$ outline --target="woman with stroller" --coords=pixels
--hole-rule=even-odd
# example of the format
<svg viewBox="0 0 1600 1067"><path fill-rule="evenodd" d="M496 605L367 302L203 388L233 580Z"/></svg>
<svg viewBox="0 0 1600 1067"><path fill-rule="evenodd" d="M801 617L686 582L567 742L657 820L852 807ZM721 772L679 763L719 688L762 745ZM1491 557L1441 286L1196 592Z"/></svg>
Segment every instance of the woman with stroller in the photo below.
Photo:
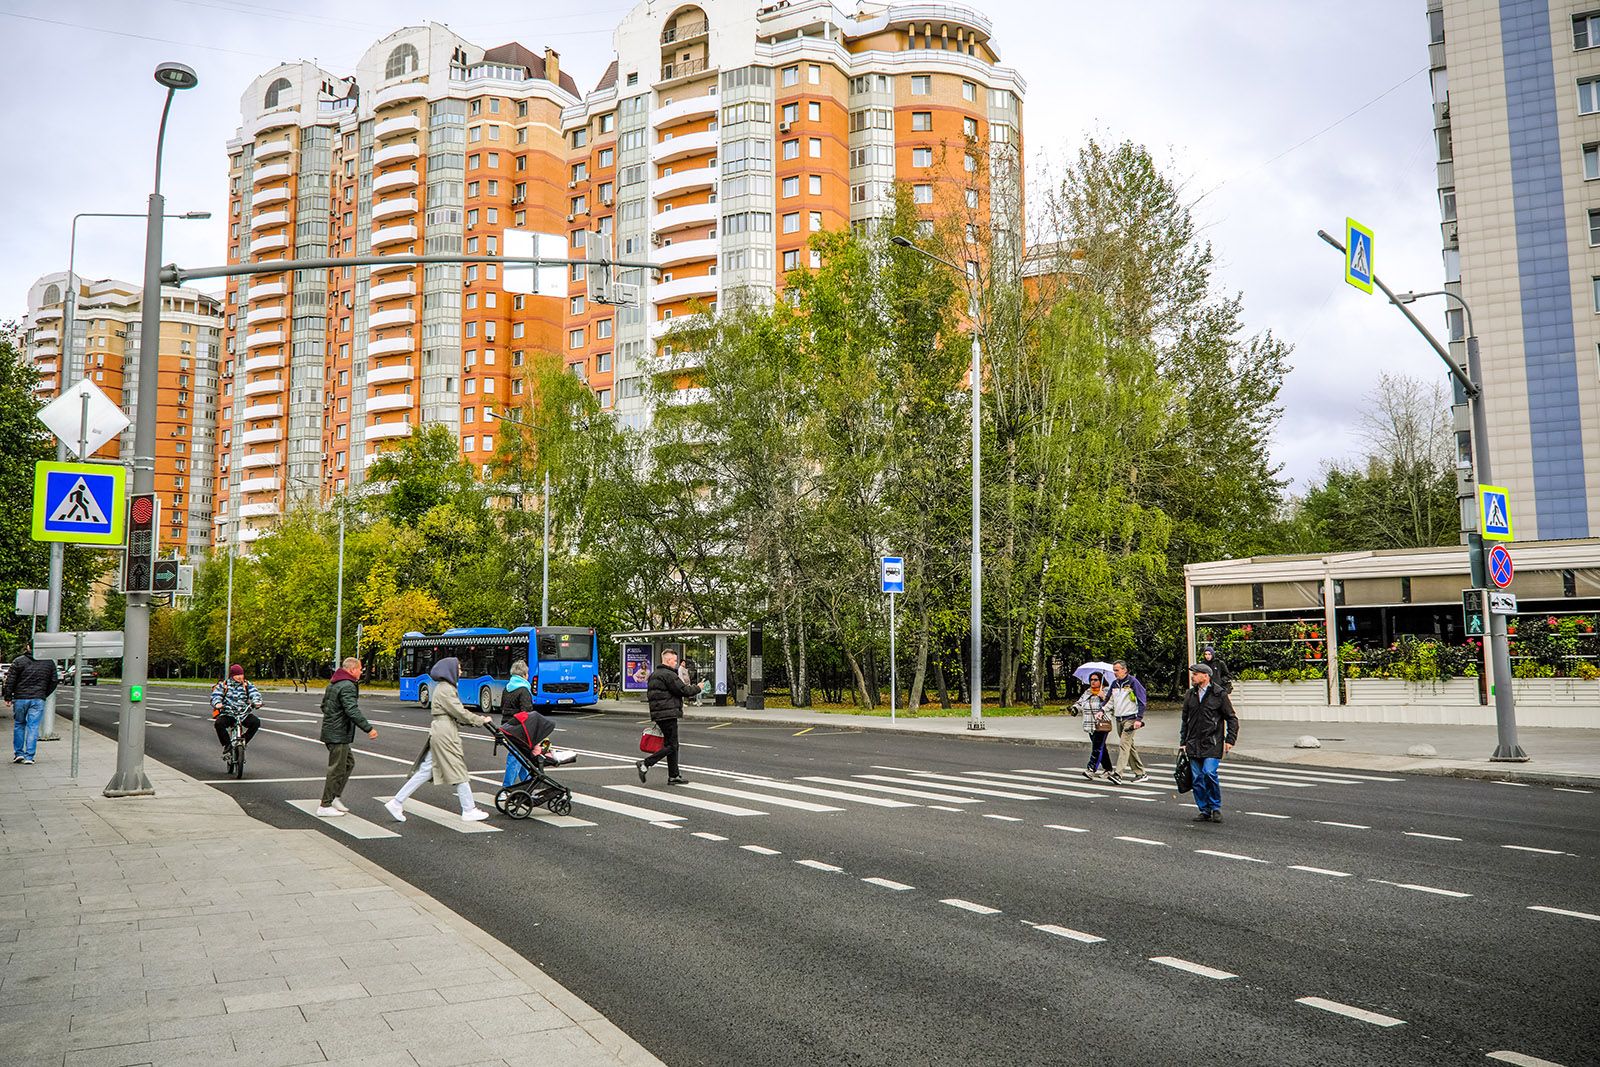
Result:
<svg viewBox="0 0 1600 1067"><path fill-rule="evenodd" d="M383 805L397 821L406 821L402 803L430 779L436 784L453 787L459 800L462 820L469 822L483 821L489 817L487 812L477 807L471 791L470 779L458 724L477 727L489 724L490 718L467 711L458 696L459 660L453 656L435 662L429 673L434 684L430 702L432 720L429 739L413 767L413 774L392 799Z"/></svg>
<svg viewBox="0 0 1600 1067"><path fill-rule="evenodd" d="M1079 698L1073 708L1073 714L1083 714L1084 727L1090 738L1091 750L1087 767L1082 774L1086 779L1093 780L1098 777L1105 777L1116 784L1121 782L1114 769L1105 745L1113 724L1110 690L1106 688L1103 676L1099 671L1089 673L1088 688Z"/></svg>
<svg viewBox="0 0 1600 1067"><path fill-rule="evenodd" d="M528 735L537 742L544 742L554 731L554 724L535 709L532 691L528 678L528 663L519 659L510 666L510 678L503 693L501 707L503 727L513 728L524 722ZM509 787L529 777L515 754L508 748L503 786Z"/></svg>

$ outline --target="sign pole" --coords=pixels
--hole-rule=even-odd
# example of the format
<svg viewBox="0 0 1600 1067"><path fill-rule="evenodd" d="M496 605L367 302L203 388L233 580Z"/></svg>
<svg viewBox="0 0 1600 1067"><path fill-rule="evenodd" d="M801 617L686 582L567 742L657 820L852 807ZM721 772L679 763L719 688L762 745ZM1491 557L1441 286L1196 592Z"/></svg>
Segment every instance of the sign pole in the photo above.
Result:
<svg viewBox="0 0 1600 1067"><path fill-rule="evenodd" d="M83 632L78 630L75 634L74 671L74 686L72 720L70 776L74 780L78 777L79 767L79 734L81 715L83 640Z"/></svg>
<svg viewBox="0 0 1600 1067"><path fill-rule="evenodd" d="M889 610L891 627L890 638L891 708L891 722L896 721L897 695L896 627L895 604L896 594L892 592L889 595Z"/></svg>

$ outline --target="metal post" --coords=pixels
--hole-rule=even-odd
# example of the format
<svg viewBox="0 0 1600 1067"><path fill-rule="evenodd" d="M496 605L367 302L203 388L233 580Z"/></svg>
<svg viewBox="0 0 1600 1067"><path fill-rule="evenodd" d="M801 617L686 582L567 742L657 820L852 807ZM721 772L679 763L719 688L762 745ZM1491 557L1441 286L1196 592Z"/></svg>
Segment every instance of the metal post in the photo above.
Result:
<svg viewBox="0 0 1600 1067"><path fill-rule="evenodd" d="M231 661L231 635L234 580L235 544L238 529L236 520L229 522L233 528L230 535L229 544L227 596L225 624L225 640L223 673L226 677Z"/></svg>
<svg viewBox="0 0 1600 1067"><path fill-rule="evenodd" d="M543 493L543 548L541 612L541 626L548 626L549 588L550 494L550 481L548 471L544 474Z"/></svg>
<svg viewBox="0 0 1600 1067"><path fill-rule="evenodd" d="M74 667L74 684L70 768L70 777L75 780L78 776L79 766L79 734L81 714L83 642L83 633L80 629L75 635Z"/></svg>
<svg viewBox="0 0 1600 1067"><path fill-rule="evenodd" d="M983 731L982 708L982 653L981 514L981 448L980 425L981 383L981 352L977 301L974 295L970 310L972 334L971 393L971 460L972 500L970 566L971 599L970 608L971 648L970 652L972 676L970 683L971 714L967 729Z"/></svg>
<svg viewBox="0 0 1600 1067"><path fill-rule="evenodd" d="M345 510L341 500L338 549L338 563L336 609L336 617L333 670L338 671L342 662L342 604L344 565L345 527Z"/></svg>
<svg viewBox="0 0 1600 1067"><path fill-rule="evenodd" d="M891 627L890 638L891 712L891 722L896 721L897 701L896 643L895 593L889 592L889 610Z"/></svg>

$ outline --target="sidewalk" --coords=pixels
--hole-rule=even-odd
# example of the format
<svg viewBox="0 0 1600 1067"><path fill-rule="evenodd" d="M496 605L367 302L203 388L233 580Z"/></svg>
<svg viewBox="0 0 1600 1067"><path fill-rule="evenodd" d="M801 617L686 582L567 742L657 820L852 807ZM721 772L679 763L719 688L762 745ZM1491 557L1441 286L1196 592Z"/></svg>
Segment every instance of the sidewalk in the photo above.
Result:
<svg viewBox="0 0 1600 1067"><path fill-rule="evenodd" d="M156 797L109 800L100 796L115 767L115 743L84 730L78 782L68 779L66 741L43 746L36 766L0 765L0 1058L9 1063L79 1067L239 1064L278 1067L301 1064L390 1065L657 1065L660 1061L533 965L432 898L314 830L276 830L246 815L231 798L159 763L146 761Z"/></svg>
<svg viewBox="0 0 1600 1067"><path fill-rule="evenodd" d="M1496 748L1496 729L1492 726L1329 722L1253 721L1242 711L1240 741L1229 757L1239 760L1583 786L1600 786L1600 730L1539 728L1519 729L1519 745L1533 758L1527 763L1492 763L1488 758ZM686 717L697 720L724 720L900 733L976 741L1004 742L1088 748L1080 718L1063 715L985 717L984 731L968 731L966 716L915 718L902 714L893 724L888 717L780 708L761 711L709 706L684 708ZM1151 710L1139 738L1140 752L1169 757L1176 752L1179 718L1176 709ZM605 700L596 710L645 718L643 703ZM1438 756L1430 758L1409 757L1407 749L1420 744L1432 745ZM1295 749L1295 740L1308 735L1319 738L1322 748Z"/></svg>

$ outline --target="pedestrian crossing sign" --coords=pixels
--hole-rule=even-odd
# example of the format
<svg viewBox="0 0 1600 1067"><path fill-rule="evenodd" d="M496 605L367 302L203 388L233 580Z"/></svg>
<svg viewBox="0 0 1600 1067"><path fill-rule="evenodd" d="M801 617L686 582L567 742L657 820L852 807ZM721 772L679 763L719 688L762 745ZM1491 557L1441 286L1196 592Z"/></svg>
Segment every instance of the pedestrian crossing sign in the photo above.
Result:
<svg viewBox="0 0 1600 1067"><path fill-rule="evenodd" d="M1346 265L1345 278L1349 284L1371 295L1374 290L1373 251L1373 232L1347 216L1346 223Z"/></svg>
<svg viewBox="0 0 1600 1067"><path fill-rule="evenodd" d="M32 538L37 541L53 541L92 545L120 545L124 537L123 521L126 471L121 465L42 461L36 464L32 524Z"/></svg>
<svg viewBox="0 0 1600 1067"><path fill-rule="evenodd" d="M1479 514L1479 531L1483 540L1510 541L1514 539L1508 492L1505 488L1480 484L1478 492Z"/></svg>

